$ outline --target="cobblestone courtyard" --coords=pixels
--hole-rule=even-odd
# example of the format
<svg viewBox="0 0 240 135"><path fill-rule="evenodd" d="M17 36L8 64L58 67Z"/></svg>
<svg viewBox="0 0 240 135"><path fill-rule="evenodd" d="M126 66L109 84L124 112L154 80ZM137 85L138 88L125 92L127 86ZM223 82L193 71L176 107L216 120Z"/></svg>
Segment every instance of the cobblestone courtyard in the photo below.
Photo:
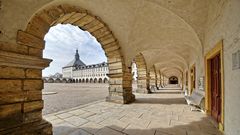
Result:
<svg viewBox="0 0 240 135"><path fill-rule="evenodd" d="M50 92L56 92L55 94L43 95L44 105L43 114L47 114L60 111L64 109L68 109L71 108L88 103L99 100L101 100L105 99L108 93L108 84L83 84L77 83L73 84L57 83L45 83L43 93Z"/></svg>
<svg viewBox="0 0 240 135"><path fill-rule="evenodd" d="M164 135L220 135L219 131L215 128L208 117L204 113L191 111L191 107L187 106L184 99L182 94L166 92L167 93L150 94L146 95L142 94L136 94L136 102L130 104L124 105L106 102L102 100L93 102L70 109L51 114L45 115L44 118L49 121L53 124L53 130L55 135L90 135L94 134L99 135Z"/></svg>

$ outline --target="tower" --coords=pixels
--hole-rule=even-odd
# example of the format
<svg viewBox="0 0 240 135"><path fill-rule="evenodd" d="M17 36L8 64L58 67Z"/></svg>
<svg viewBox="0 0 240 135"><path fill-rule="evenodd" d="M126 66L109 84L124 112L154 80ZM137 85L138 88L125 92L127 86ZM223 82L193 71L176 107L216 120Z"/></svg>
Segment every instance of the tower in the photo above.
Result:
<svg viewBox="0 0 240 135"><path fill-rule="evenodd" d="M80 60L79 57L78 49L76 49L75 58L75 60Z"/></svg>

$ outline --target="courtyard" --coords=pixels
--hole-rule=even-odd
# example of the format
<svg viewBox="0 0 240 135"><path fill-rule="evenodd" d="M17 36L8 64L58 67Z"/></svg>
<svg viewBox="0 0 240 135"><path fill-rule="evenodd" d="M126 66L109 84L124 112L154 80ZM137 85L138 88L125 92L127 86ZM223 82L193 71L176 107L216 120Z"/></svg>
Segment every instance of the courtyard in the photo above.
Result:
<svg viewBox="0 0 240 135"><path fill-rule="evenodd" d="M201 112L195 111L191 111L191 107L186 104L184 96L180 90L172 90L168 88L167 90L160 90L153 94L141 94L135 93L136 97L136 101L134 103L125 105L121 104L117 104L109 102L105 102L105 97L104 93L107 94L107 84L65 84L67 85L59 84L45 84L45 91L54 91L59 93L57 94L44 96L45 104L44 112L49 114L42 116L47 120L53 124L53 133L56 135L111 135L219 135L221 134L212 122L212 121L208 116ZM56 109L51 109L52 107ZM57 89L61 88L61 90Z"/></svg>
<svg viewBox="0 0 240 135"><path fill-rule="evenodd" d="M99 100L104 100L106 97L108 93L108 84L91 84L91 85L83 83L44 83L43 96L44 104L43 115L47 114L57 112L62 110L71 108L88 103Z"/></svg>

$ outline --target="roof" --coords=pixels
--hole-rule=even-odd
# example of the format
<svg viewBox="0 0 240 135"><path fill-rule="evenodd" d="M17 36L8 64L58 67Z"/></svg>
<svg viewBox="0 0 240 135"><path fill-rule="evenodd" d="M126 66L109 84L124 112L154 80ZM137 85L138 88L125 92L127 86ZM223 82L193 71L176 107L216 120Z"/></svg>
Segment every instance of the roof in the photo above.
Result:
<svg viewBox="0 0 240 135"><path fill-rule="evenodd" d="M74 60L73 60L65 66L62 68L73 67L86 66L80 59L79 54L77 49L75 55L75 56Z"/></svg>
<svg viewBox="0 0 240 135"><path fill-rule="evenodd" d="M69 67L73 67L86 66L80 59L77 60L75 59L70 62L65 66L63 68Z"/></svg>

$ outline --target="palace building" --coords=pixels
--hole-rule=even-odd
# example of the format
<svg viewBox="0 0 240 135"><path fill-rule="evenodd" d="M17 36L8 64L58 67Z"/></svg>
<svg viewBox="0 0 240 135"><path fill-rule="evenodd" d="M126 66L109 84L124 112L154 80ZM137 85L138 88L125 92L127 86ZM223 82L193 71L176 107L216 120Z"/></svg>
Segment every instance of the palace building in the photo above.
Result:
<svg viewBox="0 0 240 135"><path fill-rule="evenodd" d="M62 69L63 74L63 78L71 78L73 83L107 83L109 79L107 75L109 71L108 68L108 64L105 62L99 63L97 64L87 65L83 62L81 60L78 51L76 49L75 58L65 66Z"/></svg>

